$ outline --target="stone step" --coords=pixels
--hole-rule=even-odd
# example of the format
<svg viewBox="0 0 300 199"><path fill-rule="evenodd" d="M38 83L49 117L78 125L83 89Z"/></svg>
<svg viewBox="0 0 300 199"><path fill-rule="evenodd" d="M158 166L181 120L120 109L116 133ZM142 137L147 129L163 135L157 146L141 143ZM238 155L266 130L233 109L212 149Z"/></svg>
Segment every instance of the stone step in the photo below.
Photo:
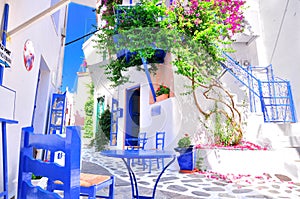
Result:
<svg viewBox="0 0 300 199"><path fill-rule="evenodd" d="M299 180L300 178L300 159L297 159L297 160L286 162L284 162L284 166L290 176L293 176L294 178Z"/></svg>
<svg viewBox="0 0 300 199"><path fill-rule="evenodd" d="M261 144L259 145L275 148L281 148L300 147L300 123L288 123L284 124L268 123L263 123L261 115L249 114L248 118L247 127L245 135L245 139L255 143Z"/></svg>
<svg viewBox="0 0 300 199"><path fill-rule="evenodd" d="M279 148L293 148L300 147L300 136L278 136L276 137L274 138L276 139L272 139L273 143L274 143L274 147Z"/></svg>
<svg viewBox="0 0 300 199"><path fill-rule="evenodd" d="M300 136L300 123L263 123L263 120L260 124L260 131L263 133L270 133L273 135L291 136Z"/></svg>
<svg viewBox="0 0 300 199"><path fill-rule="evenodd" d="M204 169L210 170L224 174L240 174L261 175L265 173L276 174L283 174L291 177L294 182L300 182L300 162L295 160L300 160L299 152L299 148L283 148L285 149L269 150L265 151L261 150L234 150L212 149L201 149L198 153L198 158L196 159L202 158L202 165Z"/></svg>
<svg viewBox="0 0 300 199"><path fill-rule="evenodd" d="M258 144L258 145L266 147L270 149L275 149L292 148L296 148L300 147L300 136L259 136L254 143Z"/></svg>

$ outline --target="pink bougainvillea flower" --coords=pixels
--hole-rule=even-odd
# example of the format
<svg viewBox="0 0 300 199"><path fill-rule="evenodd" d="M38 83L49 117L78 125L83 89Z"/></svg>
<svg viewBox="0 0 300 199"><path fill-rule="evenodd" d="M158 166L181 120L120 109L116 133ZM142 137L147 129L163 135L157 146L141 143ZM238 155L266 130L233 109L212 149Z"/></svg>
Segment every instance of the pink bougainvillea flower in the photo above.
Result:
<svg viewBox="0 0 300 199"><path fill-rule="evenodd" d="M197 27L201 22L202 21L198 18L197 17L194 21L194 23Z"/></svg>

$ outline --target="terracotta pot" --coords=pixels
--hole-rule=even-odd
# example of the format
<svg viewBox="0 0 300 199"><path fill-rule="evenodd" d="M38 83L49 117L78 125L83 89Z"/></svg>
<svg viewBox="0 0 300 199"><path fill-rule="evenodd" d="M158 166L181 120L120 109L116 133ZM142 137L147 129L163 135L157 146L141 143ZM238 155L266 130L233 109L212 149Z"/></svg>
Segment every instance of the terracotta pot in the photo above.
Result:
<svg viewBox="0 0 300 199"><path fill-rule="evenodd" d="M163 94L156 97L156 102L158 102L166 99L169 98L169 94Z"/></svg>

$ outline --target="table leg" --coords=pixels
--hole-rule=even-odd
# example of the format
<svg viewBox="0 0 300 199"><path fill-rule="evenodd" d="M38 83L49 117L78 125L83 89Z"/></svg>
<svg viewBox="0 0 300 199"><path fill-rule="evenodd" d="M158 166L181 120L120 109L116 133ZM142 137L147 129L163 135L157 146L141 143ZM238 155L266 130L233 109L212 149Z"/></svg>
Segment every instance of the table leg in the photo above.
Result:
<svg viewBox="0 0 300 199"><path fill-rule="evenodd" d="M129 161L129 165L127 162L123 157L122 159L127 168L129 175L131 184L132 192L132 198L135 199L154 199L155 197L155 196L157 185L162 175L169 166L175 161L176 157L175 157L166 165L158 176L155 183L152 194L152 196L139 196L138 191L138 187L136 178L134 173L130 166L130 158Z"/></svg>
<svg viewBox="0 0 300 199"><path fill-rule="evenodd" d="M155 196L157 185L162 175L169 166L175 161L176 157L175 157L166 165L167 166L163 168L163 169L157 178L157 179L154 186L152 194L152 198L154 199L155 197Z"/></svg>
<svg viewBox="0 0 300 199"><path fill-rule="evenodd" d="M130 179L132 191L132 197L133 199L135 198L139 198L138 191L137 181L134 173L130 166L130 163L131 159L129 159L126 161L123 157L122 159L123 161L126 166L126 168L127 168Z"/></svg>

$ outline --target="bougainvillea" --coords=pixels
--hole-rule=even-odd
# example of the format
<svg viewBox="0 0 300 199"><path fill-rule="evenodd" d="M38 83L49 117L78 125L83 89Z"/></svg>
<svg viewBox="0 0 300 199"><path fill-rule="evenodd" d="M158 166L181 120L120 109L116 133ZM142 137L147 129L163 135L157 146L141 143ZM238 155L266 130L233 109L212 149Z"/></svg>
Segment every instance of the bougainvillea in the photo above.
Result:
<svg viewBox="0 0 300 199"><path fill-rule="evenodd" d="M248 141L241 141L238 145L232 146L226 146L217 144L213 144L205 145L198 144L194 147L197 149L218 149L235 150L269 150L265 147L263 147Z"/></svg>
<svg viewBox="0 0 300 199"><path fill-rule="evenodd" d="M98 48L102 51L106 50L110 56L125 48L132 52L136 50L141 52L131 59L132 63L122 60L112 61L113 67L107 66L107 73L112 75L110 79L116 84L123 83L129 79L124 77L124 81L119 81L123 79L121 71L126 71L130 66L139 62L141 55L147 58L153 57L154 50L150 48L138 48L142 46L148 45L152 42L156 42L161 48L163 47L174 54L183 43L189 46L196 49L200 47L205 55L206 65L198 72L208 72L208 76L218 74L217 64L221 59L220 50L226 50L225 46L231 42L232 35L243 30L243 22L244 18L242 8L245 2L244 0L190 0L186 3L181 0L173 1L171 6L167 7L158 1L142 0L136 6L120 6L122 0L103 0L97 10L100 13L102 20L101 30L98 35ZM182 72L182 64L189 66L186 62L182 63L180 62L187 57L191 57L191 53L180 57L177 61L177 65ZM196 42L196 47L187 42L188 40ZM203 83L207 78L201 77L197 79ZM123 38L113 36L118 34L124 36ZM152 28L159 29L159 31L155 30L155 34L153 34ZM118 38L118 45L116 45L116 38ZM203 55L201 58L203 63ZM119 72L114 68L118 68Z"/></svg>
<svg viewBox="0 0 300 199"><path fill-rule="evenodd" d="M190 82L188 94L193 94L196 106L205 119L217 114L223 115L219 122L226 124L227 131L233 132L223 139L230 145L238 144L242 137L242 126L241 115L235 104L233 97L217 80L222 68L219 63L225 59L221 56L223 51L229 51L226 45L232 43L232 36L236 33L243 31L243 22L244 18L242 9L245 3L245 0L191 0L185 1L181 0L173 1L171 5L167 7L158 0L141 0L136 6L117 6L118 0L105 0L98 10L102 10L102 19L105 20L104 25L99 33L98 48L107 51L109 55L113 55L119 52L130 52L131 57L127 56L129 53L119 59L115 59L105 66L105 72L110 80L118 85L123 83L130 79L124 77L123 71L127 71L130 66L141 65L141 58L149 59L154 56L155 48L163 49L173 55L173 64L176 68L177 73L186 77ZM199 104L196 93L196 88L200 88L204 98L217 104L218 109L206 110L199 106L206 103Z"/></svg>
<svg viewBox="0 0 300 199"><path fill-rule="evenodd" d="M246 186L249 185L265 184L278 183L284 184L287 188L292 189L296 189L297 187L295 182L291 181L284 181L277 178L276 175L272 175L268 173L262 173L262 175L241 174L234 174L230 173L224 174L218 172L210 171L198 171L199 174L204 175L207 179L216 180L222 180L223 182L236 184L237 189L241 189ZM263 187L259 187L258 189L263 189Z"/></svg>
<svg viewBox="0 0 300 199"><path fill-rule="evenodd" d="M216 6L218 6L221 12L221 13L225 15L224 23L226 24L230 24L229 30L230 30L231 35L243 31L244 26L243 28L244 17L243 8L245 4L246 1L244 0L214 0L215 7ZM210 1L212 0L208 0L206 1Z"/></svg>
<svg viewBox="0 0 300 199"><path fill-rule="evenodd" d="M243 30L241 25L243 21L242 11L241 10L243 2L235 4L235 1L219 1L197 0L191 0L187 2L181 1L175 1L168 11L168 24L167 28L171 30L175 30L182 35L182 40L176 42L177 46L172 48L172 53L175 57L173 63L177 68L176 72L188 78L191 82L190 91L193 95L196 107L202 115L203 120L219 117L219 121L215 121L215 125L211 131L214 135L218 134L215 138L222 138L214 140L218 143L222 143L225 145L235 145L239 143L243 136L243 124L241 114L234 102L232 94L218 81L218 77L223 69L219 63L224 61L222 54L223 51L230 51L230 49L225 47L232 42L232 35ZM200 96L207 100L207 103L199 102ZM216 128L218 124L223 128ZM216 108L212 108L214 102ZM209 103L212 104L211 106L206 105Z"/></svg>

